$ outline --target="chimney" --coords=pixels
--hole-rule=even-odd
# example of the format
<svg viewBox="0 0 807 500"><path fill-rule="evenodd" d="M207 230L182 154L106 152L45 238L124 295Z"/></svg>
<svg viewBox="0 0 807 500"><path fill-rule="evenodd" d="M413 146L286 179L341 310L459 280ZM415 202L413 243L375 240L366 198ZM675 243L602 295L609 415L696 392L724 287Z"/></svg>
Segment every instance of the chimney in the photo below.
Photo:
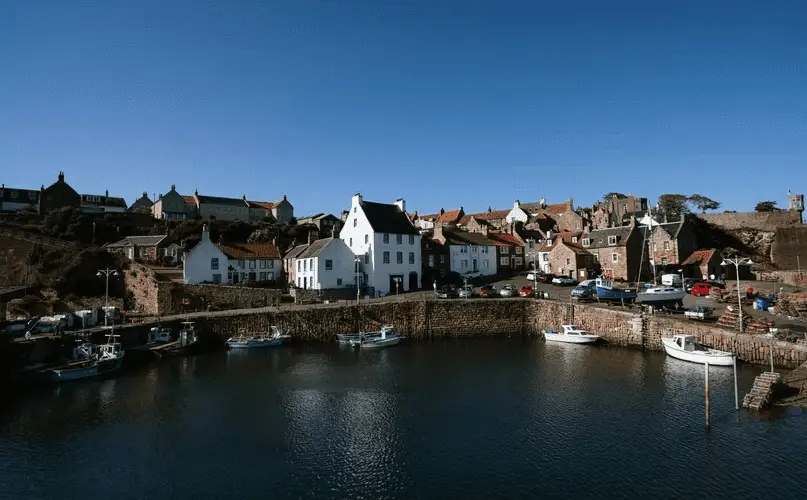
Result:
<svg viewBox="0 0 807 500"><path fill-rule="evenodd" d="M492 209L489 205L487 212L490 213L492 212Z"/></svg>
<svg viewBox="0 0 807 500"><path fill-rule="evenodd" d="M546 207L545 198L542 196L540 199L539 204L541 208L545 208Z"/></svg>
<svg viewBox="0 0 807 500"><path fill-rule="evenodd" d="M312 242L312 233L310 230L308 233L308 244L309 246Z"/></svg>
<svg viewBox="0 0 807 500"><path fill-rule="evenodd" d="M209 233L209 229L207 225L205 223L202 227L202 241L206 241L205 240L209 241L210 240Z"/></svg>
<svg viewBox="0 0 807 500"><path fill-rule="evenodd" d="M440 225L435 225L433 229L433 239L439 241L442 245L443 243L444 245L445 241L443 234L443 227Z"/></svg>
<svg viewBox="0 0 807 500"><path fill-rule="evenodd" d="M198 189L194 191L194 196L198 196Z"/></svg>
<svg viewBox="0 0 807 500"><path fill-rule="evenodd" d="M515 200L514 204L514 208L520 208L520 200L516 199L518 200Z"/></svg>
<svg viewBox="0 0 807 500"><path fill-rule="evenodd" d="M107 198L109 197L108 190L109 189L105 190L105 197Z"/></svg>
<svg viewBox="0 0 807 500"><path fill-rule="evenodd" d="M176 184L172 184L171 187L171 191L175 191L176 186L174 185Z"/></svg>
<svg viewBox="0 0 807 500"><path fill-rule="evenodd" d="M245 193L244 195L243 193L242 198L245 202L247 198Z"/></svg>
<svg viewBox="0 0 807 500"><path fill-rule="evenodd" d="M395 201L395 205L403 212L406 212L406 205L405 200L401 198Z"/></svg>
<svg viewBox="0 0 807 500"><path fill-rule="evenodd" d="M362 195L361 194L357 192L352 198L351 203L351 208L354 208L360 205L363 201Z"/></svg>
<svg viewBox="0 0 807 500"><path fill-rule="evenodd" d="M553 235L553 231L550 229L546 231L546 238L547 240L551 239Z"/></svg>
<svg viewBox="0 0 807 500"><path fill-rule="evenodd" d="M142 197L144 198L148 198L148 196L147 192L143 192L143 193Z"/></svg>
<svg viewBox="0 0 807 500"><path fill-rule="evenodd" d="M567 202L567 206L568 206L570 210L573 210L573 198L569 198Z"/></svg>
<svg viewBox="0 0 807 500"><path fill-rule="evenodd" d="M445 212L443 208L441 206L439 213L441 215L443 215Z"/></svg>
<svg viewBox="0 0 807 500"><path fill-rule="evenodd" d="M58 181L60 182L64 182L64 172L62 171L60 171L58 175Z"/></svg>

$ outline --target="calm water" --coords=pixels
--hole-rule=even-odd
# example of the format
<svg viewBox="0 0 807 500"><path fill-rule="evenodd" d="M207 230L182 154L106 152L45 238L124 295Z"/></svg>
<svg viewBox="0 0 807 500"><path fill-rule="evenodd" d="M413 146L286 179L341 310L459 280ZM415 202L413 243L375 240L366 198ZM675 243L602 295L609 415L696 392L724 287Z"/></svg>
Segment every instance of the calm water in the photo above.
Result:
<svg viewBox="0 0 807 500"><path fill-rule="evenodd" d="M793 499L807 496L807 415L796 409L763 416L735 411L731 369L712 368L712 429L704 429L703 367L631 350L545 344L538 340L488 339L415 343L377 352L358 352L333 346L302 346L250 352L225 352L165 362L113 380L66 385L23 396L0 414L0 498L96 499L197 498L562 498L587 499L634 498ZM748 389L758 367L740 367L740 388Z"/></svg>

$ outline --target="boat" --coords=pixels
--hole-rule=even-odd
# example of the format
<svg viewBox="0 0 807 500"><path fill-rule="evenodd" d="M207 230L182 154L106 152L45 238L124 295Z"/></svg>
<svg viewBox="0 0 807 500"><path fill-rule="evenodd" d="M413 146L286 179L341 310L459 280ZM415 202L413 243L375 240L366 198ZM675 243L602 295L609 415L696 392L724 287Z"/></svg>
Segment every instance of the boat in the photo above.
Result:
<svg viewBox="0 0 807 500"><path fill-rule="evenodd" d="M378 332L374 332L362 334L358 334L358 339L352 337L348 343L352 346L370 349L387 347L397 345L404 337L397 333L394 329L392 325L384 325Z"/></svg>
<svg viewBox="0 0 807 500"><path fill-rule="evenodd" d="M285 340L292 337L288 334L283 334L277 326L272 325L270 328L271 335L269 332L262 334L249 336L242 334L238 336L229 338L226 342L227 346L232 349L249 348L259 348L277 346L283 344Z"/></svg>
<svg viewBox="0 0 807 500"><path fill-rule="evenodd" d="M683 300L686 294L684 288L676 288L668 286L657 286L645 290L636 294L635 302L638 304L648 305L656 307L662 307L666 306L679 307L683 307Z"/></svg>
<svg viewBox="0 0 807 500"><path fill-rule="evenodd" d="M146 345L149 346L153 345L164 344L172 341L172 333L170 329L159 326L155 327L152 327L149 331L147 340Z"/></svg>
<svg viewBox="0 0 807 500"><path fill-rule="evenodd" d="M717 350L698 344L694 336L681 334L672 336L674 338L661 338L665 350L668 355L674 358L695 363L722 366L732 366L734 362L734 354L730 352Z"/></svg>
<svg viewBox="0 0 807 500"><path fill-rule="evenodd" d="M184 321L181 328L177 339L171 342L149 346L149 350L160 357L168 357L189 354L196 350L198 346L198 337L194 326L194 322Z"/></svg>
<svg viewBox="0 0 807 500"><path fill-rule="evenodd" d="M611 279L597 278L595 284L596 288L597 298L599 301L614 302L632 302L636 300L637 296L636 290L615 287Z"/></svg>
<svg viewBox="0 0 807 500"><path fill-rule="evenodd" d="M73 349L71 361L61 366L50 368L47 372L51 381L58 382L68 381L95 377L119 371L123 362L124 352L120 343L114 340L120 336L111 331L107 336L107 344L96 345L89 342L79 342Z"/></svg>
<svg viewBox="0 0 807 500"><path fill-rule="evenodd" d="M341 344L348 344L352 345L357 342L358 342L363 338L370 338L380 336L380 332L359 332L361 333L356 333L336 334L337 342Z"/></svg>
<svg viewBox="0 0 807 500"><path fill-rule="evenodd" d="M599 335L593 334L577 327L573 325L561 325L562 332L556 332L552 330L545 330L542 332L545 340L557 342L581 344L588 344L596 342L600 339Z"/></svg>

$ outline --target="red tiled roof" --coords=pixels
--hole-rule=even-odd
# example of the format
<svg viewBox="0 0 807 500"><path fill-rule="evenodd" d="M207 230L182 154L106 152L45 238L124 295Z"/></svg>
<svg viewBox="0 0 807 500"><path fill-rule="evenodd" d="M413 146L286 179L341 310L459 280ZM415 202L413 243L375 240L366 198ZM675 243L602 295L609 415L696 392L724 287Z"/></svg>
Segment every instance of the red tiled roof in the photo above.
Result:
<svg viewBox="0 0 807 500"><path fill-rule="evenodd" d="M187 205L191 205L195 206L196 205L196 201L194 196L188 196L182 195L183 200Z"/></svg>
<svg viewBox="0 0 807 500"><path fill-rule="evenodd" d="M471 214L471 216L477 219L482 220L486 220L505 219L510 211L508 210L493 210L489 212L484 212L475 214Z"/></svg>
<svg viewBox="0 0 807 500"><path fill-rule="evenodd" d="M507 233L489 233L489 238L495 240L499 240L503 242L511 245L520 246L524 246L522 242L519 239L512 235Z"/></svg>
<svg viewBox="0 0 807 500"><path fill-rule="evenodd" d="M231 258L238 259L276 259L280 258L278 250L276 246L268 243L233 243L231 244L220 244L216 246L226 255Z"/></svg>
<svg viewBox="0 0 807 500"><path fill-rule="evenodd" d="M427 215L420 215L419 214L418 219L428 221L434 222L435 221L440 217L440 214L429 214Z"/></svg>
<svg viewBox="0 0 807 500"><path fill-rule="evenodd" d="M254 205L259 208L270 209L275 208L273 207L277 204L272 202L254 201L248 201L249 205Z"/></svg>
<svg viewBox="0 0 807 500"><path fill-rule="evenodd" d="M451 210L445 212L437 218L437 222L446 223L455 223L460 217L462 211L460 208L455 210Z"/></svg>
<svg viewBox="0 0 807 500"><path fill-rule="evenodd" d="M562 203L558 204L545 205L544 211L555 215L561 214L567 211L569 207L568 203Z"/></svg>
<svg viewBox="0 0 807 500"><path fill-rule="evenodd" d="M698 265L710 261L717 249L710 249L708 250L697 250L684 261L681 265Z"/></svg>

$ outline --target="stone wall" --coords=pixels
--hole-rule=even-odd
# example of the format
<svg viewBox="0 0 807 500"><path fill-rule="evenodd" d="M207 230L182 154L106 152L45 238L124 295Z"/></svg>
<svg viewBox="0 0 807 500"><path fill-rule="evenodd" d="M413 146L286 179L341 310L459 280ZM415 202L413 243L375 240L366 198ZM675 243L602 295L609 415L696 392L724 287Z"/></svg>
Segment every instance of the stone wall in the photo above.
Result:
<svg viewBox="0 0 807 500"><path fill-rule="evenodd" d="M807 269L807 226L778 228L775 232L771 246L771 261L778 269L789 270Z"/></svg>
<svg viewBox="0 0 807 500"><path fill-rule="evenodd" d="M784 211L779 212L755 212L747 213L697 214L697 217L709 223L728 230L753 229L753 230L774 232L777 227L799 225L801 221L798 212Z"/></svg>
<svg viewBox="0 0 807 500"><path fill-rule="evenodd" d="M807 286L807 272L803 271L772 271L768 272L755 272L755 280L762 281L780 283L790 285Z"/></svg>
<svg viewBox="0 0 807 500"><path fill-rule="evenodd" d="M356 300L356 288L342 288L315 290L316 289L305 289L293 287L289 291L294 300L295 304L307 304L319 302L326 300L332 301L341 300Z"/></svg>

